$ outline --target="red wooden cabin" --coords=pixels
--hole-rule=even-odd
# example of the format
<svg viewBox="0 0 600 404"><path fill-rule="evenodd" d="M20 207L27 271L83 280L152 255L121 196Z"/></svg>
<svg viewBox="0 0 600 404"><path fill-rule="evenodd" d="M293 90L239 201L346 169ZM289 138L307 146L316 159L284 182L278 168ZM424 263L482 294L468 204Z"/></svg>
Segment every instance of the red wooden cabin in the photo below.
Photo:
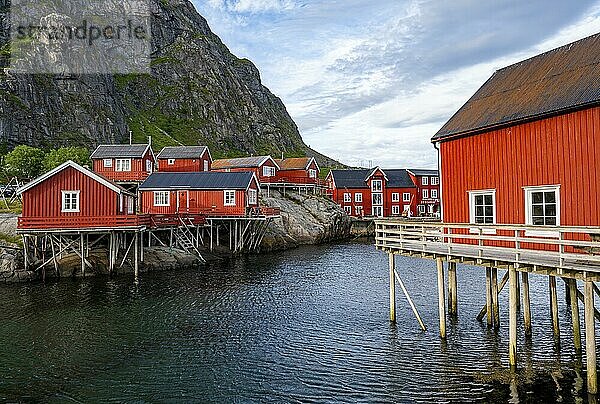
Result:
<svg viewBox="0 0 600 404"><path fill-rule="evenodd" d="M99 175L71 161L69 161L34 180L17 191L22 196L23 206L22 213L18 220L18 226L19 230L53 229L57 230L64 229L108 228L139 225L141 221L134 211L134 195L119 186Z"/></svg>
<svg viewBox="0 0 600 404"><path fill-rule="evenodd" d="M146 144L136 144L132 145L99 145L91 155L93 166L93 170L110 180L120 183L137 183L143 181L154 171L155 157L150 145Z"/></svg>
<svg viewBox="0 0 600 404"><path fill-rule="evenodd" d="M282 183L303 184L317 184L319 181L319 175L320 169L315 159L311 157L303 157L299 158L276 159L275 161L279 167L279 171L277 173L277 181Z"/></svg>
<svg viewBox="0 0 600 404"><path fill-rule="evenodd" d="M164 147L157 156L158 171L167 172L199 172L211 170L212 159L208 147L204 146L180 146L176 147Z"/></svg>
<svg viewBox="0 0 600 404"><path fill-rule="evenodd" d="M440 209L440 186L439 170L408 169L408 172L413 182L417 188L417 196L416 200L418 216L438 216Z"/></svg>
<svg viewBox="0 0 600 404"><path fill-rule="evenodd" d="M253 172L260 183L271 183L277 181L277 174L279 167L273 158L269 156L257 156L253 157L248 157L214 160L212 164L212 171L227 172Z"/></svg>
<svg viewBox="0 0 600 404"><path fill-rule="evenodd" d="M326 179L333 200L345 210L350 216L367 216L384 217L408 215L414 215L417 204L416 187L405 169L382 169L377 167L373 169L349 170L331 170Z"/></svg>
<svg viewBox="0 0 600 404"><path fill-rule="evenodd" d="M600 70L600 33L507 67L497 71L439 131L431 140L439 147L441 163L442 211L443 221L448 223L507 224L524 224L538 226L600 226L600 163L600 82L598 78Z"/></svg>
<svg viewBox="0 0 600 404"><path fill-rule="evenodd" d="M155 215L192 214L203 214L217 216L246 216L257 210L259 205L258 200L259 184L253 172L204 172L172 173L158 172L152 174L139 188L142 213Z"/></svg>

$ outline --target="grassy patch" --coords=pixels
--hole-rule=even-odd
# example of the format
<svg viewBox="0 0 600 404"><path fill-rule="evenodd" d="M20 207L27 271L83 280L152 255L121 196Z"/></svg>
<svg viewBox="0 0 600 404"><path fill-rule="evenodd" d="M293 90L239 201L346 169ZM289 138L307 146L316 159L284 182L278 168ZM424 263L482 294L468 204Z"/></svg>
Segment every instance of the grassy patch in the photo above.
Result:
<svg viewBox="0 0 600 404"><path fill-rule="evenodd" d="M15 201L7 206L4 202L0 200L0 213L4 213L21 214L22 212L22 206L21 202L17 201Z"/></svg>

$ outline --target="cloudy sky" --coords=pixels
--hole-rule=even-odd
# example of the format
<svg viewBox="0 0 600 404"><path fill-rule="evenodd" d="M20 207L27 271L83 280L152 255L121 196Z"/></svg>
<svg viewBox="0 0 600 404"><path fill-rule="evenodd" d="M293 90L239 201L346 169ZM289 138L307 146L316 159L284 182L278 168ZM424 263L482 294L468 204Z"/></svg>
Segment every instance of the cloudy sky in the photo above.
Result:
<svg viewBox="0 0 600 404"><path fill-rule="evenodd" d="M264 84L283 100L308 145L349 165L380 165L386 167L436 167L436 154L429 140L443 124L484 82L496 69L600 31L600 0L267 0L194 0L196 7L235 55L251 59L260 69Z"/></svg>

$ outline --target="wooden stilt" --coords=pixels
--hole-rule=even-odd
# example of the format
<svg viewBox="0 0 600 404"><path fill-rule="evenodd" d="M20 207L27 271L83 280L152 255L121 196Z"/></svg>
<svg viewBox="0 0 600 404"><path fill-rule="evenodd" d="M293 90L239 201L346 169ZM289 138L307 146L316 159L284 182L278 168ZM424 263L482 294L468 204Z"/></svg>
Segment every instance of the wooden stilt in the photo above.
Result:
<svg viewBox="0 0 600 404"><path fill-rule="evenodd" d="M134 251L134 274L136 284L138 282L139 270L139 241L138 243L139 234L137 231L134 236L134 241L133 245Z"/></svg>
<svg viewBox="0 0 600 404"><path fill-rule="evenodd" d="M25 270L29 270L29 249L28 236L24 235L22 235L23 244L24 250L23 257L24 255L24 266Z"/></svg>
<svg viewBox="0 0 600 404"><path fill-rule="evenodd" d="M144 244L143 240L144 235L143 232L140 232L139 235L140 239L139 244L140 262L144 262Z"/></svg>
<svg viewBox="0 0 600 404"><path fill-rule="evenodd" d="M554 336L557 340L560 338L560 333L558 313L558 305L556 285L556 277L552 276L549 276L550 305L553 328L553 332Z"/></svg>
<svg viewBox="0 0 600 404"><path fill-rule="evenodd" d="M458 305L457 298L457 284L456 263L452 262L448 262L448 290L449 294L448 298L449 306L449 314L456 316L457 314L457 309Z"/></svg>
<svg viewBox="0 0 600 404"><path fill-rule="evenodd" d="M570 279L566 289L569 290L570 303L573 332L574 344L575 350L580 353L582 348L580 324L579 307L577 296L577 281L574 279Z"/></svg>
<svg viewBox="0 0 600 404"><path fill-rule="evenodd" d="M495 329L500 329L499 303L499 292L497 278L497 268L492 267L492 301L494 320L494 325Z"/></svg>
<svg viewBox="0 0 600 404"><path fill-rule="evenodd" d="M509 268L509 363L511 368L515 368L517 364L517 298L518 300L517 291L517 272L514 266L510 265Z"/></svg>
<svg viewBox="0 0 600 404"><path fill-rule="evenodd" d="M492 295L491 274L492 270L490 267L486 267L486 300L487 322L488 328L493 327L493 316L492 299Z"/></svg>
<svg viewBox="0 0 600 404"><path fill-rule="evenodd" d="M210 251L213 251L213 222L214 221L210 220Z"/></svg>
<svg viewBox="0 0 600 404"><path fill-rule="evenodd" d="M587 383L588 393L593 394L597 394L597 375L596 352L595 330L594 307L594 286L592 281L586 279L584 291L585 295L585 320L586 342L587 375Z"/></svg>
<svg viewBox="0 0 600 404"><path fill-rule="evenodd" d="M531 313L530 302L530 294L528 274L527 272L521 272L522 282L523 306L524 326L525 330L525 334L527 337L531 337L532 333Z"/></svg>
<svg viewBox="0 0 600 404"><path fill-rule="evenodd" d="M390 322L396 322L396 309L395 286L395 259L394 254L390 253L389 256L389 274L390 288L389 292L390 306Z"/></svg>
<svg viewBox="0 0 600 404"><path fill-rule="evenodd" d="M445 301L444 270L443 261L441 258L437 258L436 261L437 268L438 288L438 296L440 331L440 337L445 340L446 337L446 312Z"/></svg>
<svg viewBox="0 0 600 404"><path fill-rule="evenodd" d="M81 268L82 276L85 277L85 251L84 238L84 234L82 233L80 233L80 241L81 261Z"/></svg>
<svg viewBox="0 0 600 404"><path fill-rule="evenodd" d="M412 300L402 280L398 274L397 271L394 270L395 275L396 279L400 286L411 307L412 310L415 315L420 326L423 331L426 331L427 329Z"/></svg>
<svg viewBox="0 0 600 404"><path fill-rule="evenodd" d="M114 251L113 253L114 247L114 233L111 232L109 237L108 248L108 265L109 275L112 275L114 268Z"/></svg>

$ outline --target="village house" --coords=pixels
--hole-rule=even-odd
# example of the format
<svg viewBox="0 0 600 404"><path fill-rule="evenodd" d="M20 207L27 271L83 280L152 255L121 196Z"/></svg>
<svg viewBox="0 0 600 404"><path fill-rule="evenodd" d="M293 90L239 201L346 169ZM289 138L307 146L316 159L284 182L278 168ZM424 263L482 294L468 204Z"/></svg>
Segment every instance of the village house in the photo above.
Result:
<svg viewBox="0 0 600 404"><path fill-rule="evenodd" d="M380 217L403 216L411 216L415 214L417 203L417 190L407 171L403 169L382 169L378 167L372 169L348 170L331 170L326 179L326 183L330 191L332 199L345 210L347 214L357 217L368 216Z"/></svg>
<svg viewBox="0 0 600 404"><path fill-rule="evenodd" d="M250 215L258 209L259 204L258 199L259 185L254 172L186 172L180 173L158 172L152 174L140 185L139 189L142 213L154 215L191 214L203 214L209 216L245 216Z"/></svg>
<svg viewBox="0 0 600 404"><path fill-rule="evenodd" d="M503 224L523 224L537 226L600 226L600 203L598 196L600 185L600 88L597 83L600 69L600 33L592 36L523 61L497 71L437 133L432 140L439 150L441 166L442 221L450 223Z"/></svg>
<svg viewBox="0 0 600 404"><path fill-rule="evenodd" d="M138 221L135 210L134 195L118 185L72 161L68 161L34 180L17 191L22 196L23 204L22 213L18 220L18 229L42 229L47 230L62 229L102 228L137 225Z"/></svg>
<svg viewBox="0 0 600 404"><path fill-rule="evenodd" d="M251 157L246 157L214 160L212 164L212 171L227 172L254 172L260 184L277 182L277 174L280 168L273 158L270 156L255 156Z"/></svg>
<svg viewBox="0 0 600 404"><path fill-rule="evenodd" d="M149 144L134 144L132 145L99 145L90 156L93 164L93 171L112 181L122 184L136 184L143 181L154 171L155 157L152 149Z"/></svg>
<svg viewBox="0 0 600 404"><path fill-rule="evenodd" d="M417 216L435 216L439 215L440 207L440 189L439 185L440 181L438 170L408 169L407 171L417 188Z"/></svg>
<svg viewBox="0 0 600 404"><path fill-rule="evenodd" d="M275 161L279 168L277 175L278 182L297 184L318 184L320 169L315 159L311 157L300 157L296 158L276 159Z"/></svg>
<svg viewBox="0 0 600 404"><path fill-rule="evenodd" d="M165 172L205 172L211 170L212 157L207 146L178 146L176 147L166 147L161 150L157 156L158 171Z"/></svg>

